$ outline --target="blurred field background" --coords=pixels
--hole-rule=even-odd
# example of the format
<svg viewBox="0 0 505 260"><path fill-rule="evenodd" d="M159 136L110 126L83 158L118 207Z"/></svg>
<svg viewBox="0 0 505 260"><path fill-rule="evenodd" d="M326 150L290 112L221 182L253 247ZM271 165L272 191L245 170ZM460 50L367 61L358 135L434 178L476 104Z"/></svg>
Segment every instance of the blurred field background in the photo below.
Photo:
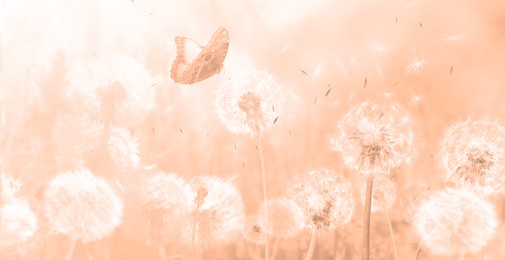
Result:
<svg viewBox="0 0 505 260"><path fill-rule="evenodd" d="M145 0L69 1L53 0L39 1L7 1L1 5L0 170L22 182L18 196L27 200L34 211L40 210L40 193L46 183L60 172L72 169L82 159L69 157L68 150L77 145L91 145L79 120L86 113L85 106L74 100L65 100L68 86L74 84L84 89L94 83L74 67L80 62L118 55L125 58L124 77L135 77L136 69L126 61L132 59L143 66L150 76L139 79L137 89L145 89L151 96L129 110L139 112L125 115L121 122L138 144L138 151L123 160L139 157L138 165L121 170L110 167L96 173L109 181L124 203L123 222L110 237L89 244L77 243L72 259L159 259L158 248L147 243L146 233L132 223L138 222L136 189L151 164L166 172L174 172L188 180L196 176L218 176L233 180L242 195L247 215L256 214L262 201L261 170L255 139L249 135L230 133L219 119L215 100L220 85L238 72L251 68L266 71L283 87L286 102L276 123L264 134L263 145L269 198L284 196L293 177L315 168L331 168L347 177L355 190L356 207L350 224L334 231L320 232L313 259L360 259L363 221L363 204L357 195L367 180L344 166L341 155L329 148L330 137L338 135L337 122L355 105L364 101L381 102L392 100L405 108L411 117L414 140L411 162L394 171L398 198L389 213L396 236L399 259L415 259L415 251L420 239L408 221L406 201L418 190L443 188L439 143L445 129L469 116L501 121L505 111L505 4L501 1L434 1L390 0L386 1L268 0L233 1L219 0L158 1ZM214 30L221 26L229 30L230 46L222 73L193 85L178 85L169 77L170 67L176 55L174 36L186 36L204 45L208 42ZM50 234L39 220L40 230L25 243L0 247L0 259L63 259L69 240L61 235ZM379 213L372 215L371 259L394 259L385 216ZM250 252L255 247L239 238L234 243L207 249L203 259L254 259ZM280 241L277 259L303 259L310 240L310 231L305 230L295 238ZM494 238L485 249L484 260L505 258L505 230L500 224ZM167 255L190 259L188 247L166 244ZM504 216L503 196L492 197L501 223ZM423 250L418 259L453 259L435 256ZM480 253L464 259L482 259Z"/></svg>

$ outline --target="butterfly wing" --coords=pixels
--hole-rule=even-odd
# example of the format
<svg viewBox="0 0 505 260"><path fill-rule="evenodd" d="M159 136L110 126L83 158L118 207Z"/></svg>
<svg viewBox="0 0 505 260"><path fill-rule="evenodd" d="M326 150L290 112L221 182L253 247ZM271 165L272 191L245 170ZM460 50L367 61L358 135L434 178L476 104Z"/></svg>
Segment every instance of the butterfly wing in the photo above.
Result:
<svg viewBox="0 0 505 260"><path fill-rule="evenodd" d="M175 38L177 54L171 68L171 77L175 82L183 84L191 84L191 74L188 70L193 63L198 59L204 49L204 48L194 41L188 38L179 36Z"/></svg>
<svg viewBox="0 0 505 260"><path fill-rule="evenodd" d="M229 37L228 33L226 29L220 26L216 31L206 47L204 49L202 53L203 54L201 58L203 58L202 64L199 70L197 81L200 81L219 73L221 70L228 51L229 45Z"/></svg>
<svg viewBox="0 0 505 260"><path fill-rule="evenodd" d="M195 42L185 37L176 37L177 52L177 56L172 66L171 72L171 76L174 81L181 84L192 84L208 78L220 72L229 47L229 36L227 30L221 26L214 33L207 46L203 47L199 45Z"/></svg>

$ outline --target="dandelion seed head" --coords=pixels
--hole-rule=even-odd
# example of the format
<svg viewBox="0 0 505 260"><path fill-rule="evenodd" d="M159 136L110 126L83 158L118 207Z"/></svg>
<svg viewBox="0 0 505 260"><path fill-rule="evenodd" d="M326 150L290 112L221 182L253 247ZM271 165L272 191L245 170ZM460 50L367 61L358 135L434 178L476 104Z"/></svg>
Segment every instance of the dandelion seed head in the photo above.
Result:
<svg viewBox="0 0 505 260"><path fill-rule="evenodd" d="M146 218L150 233L151 238L155 241L172 242L185 231L184 227L190 223L192 205L193 199L195 195L189 184L180 177L174 173L169 173L159 172L149 177L139 188L139 192L142 202L142 210Z"/></svg>
<svg viewBox="0 0 505 260"><path fill-rule="evenodd" d="M6 246L13 245L24 242L34 235L38 228L38 221L33 211L25 200L16 199L0 206L0 246Z"/></svg>
<svg viewBox="0 0 505 260"><path fill-rule="evenodd" d="M74 98L76 104L81 104L91 115L102 119L106 118L127 127L138 125L154 107L155 101L155 89L151 87L154 83L154 79L146 68L140 63L131 57L120 55L109 55L95 60L87 61L83 60L75 62L69 69L69 76L70 82L65 91L66 96Z"/></svg>
<svg viewBox="0 0 505 260"><path fill-rule="evenodd" d="M478 120L470 118L466 120L455 124L446 130L441 142L440 147L441 162L445 172L444 177L445 180L454 184L458 187L470 189L485 195L489 195L495 193L503 193L505 190L505 177L503 173L505 169L505 128L496 122L482 119Z"/></svg>
<svg viewBox="0 0 505 260"><path fill-rule="evenodd" d="M414 215L413 224L416 231L422 239L423 244L433 255L443 255L447 256L456 255L474 254L481 250L493 237L496 231L498 224L495 208L490 204L475 194L466 190L447 189L440 191L434 192L423 200Z"/></svg>
<svg viewBox="0 0 505 260"><path fill-rule="evenodd" d="M282 88L278 83L276 83L271 75L263 71L249 70L245 70L237 73L221 85L217 94L216 104L218 114L220 119L229 131L238 134L249 134L257 136L271 128L275 119L284 106L284 96Z"/></svg>
<svg viewBox="0 0 505 260"><path fill-rule="evenodd" d="M271 232L271 229L266 222L263 216L246 216L244 222L244 226L242 231L242 235L245 240L251 243L258 244L264 244L268 237Z"/></svg>
<svg viewBox="0 0 505 260"><path fill-rule="evenodd" d="M48 184L47 188L44 193L44 213L54 232L66 235L74 239L89 242L99 240L108 236L122 223L123 211L123 205L121 199L115 194L110 185L105 182L102 178L94 176L88 169L82 168L71 172L62 173L53 178Z"/></svg>
<svg viewBox="0 0 505 260"><path fill-rule="evenodd" d="M277 198L268 200L260 206L260 211L258 212L258 216L265 216L265 209L267 213L267 219L269 228L268 231L270 236L274 236L282 238L290 238L296 236L304 227L304 216L303 212L299 206L294 202L288 199L284 198Z"/></svg>
<svg viewBox="0 0 505 260"><path fill-rule="evenodd" d="M294 201L303 211L305 220L305 225L312 229L335 229L349 222L353 214L355 205L350 184L341 176L336 174L336 172L330 169L319 169L310 171L306 174L298 176L293 182L288 191L288 198Z"/></svg>
<svg viewBox="0 0 505 260"><path fill-rule="evenodd" d="M391 169L410 161L413 138L413 133L410 127L410 121L409 117L399 105L389 101L382 106L369 102L365 102L358 105L342 118L338 125L339 135L333 138L330 142L332 150L340 152L347 167L366 175L373 174L389 174Z"/></svg>
<svg viewBox="0 0 505 260"><path fill-rule="evenodd" d="M373 179L372 199L371 210L373 212L385 212L392 208L396 200L397 191L395 183L391 179L383 175L379 175ZM360 191L360 197L362 202L365 203L366 191L366 185L363 185Z"/></svg>
<svg viewBox="0 0 505 260"><path fill-rule="evenodd" d="M191 244L192 236L193 221L195 221L195 243L200 246L204 247L208 247L230 243L241 234L244 223L244 216L245 212L243 199L240 193L234 184L230 181L214 177L201 176L192 180L190 184L195 195L192 200L192 220L190 225L186 226L186 230L183 239L189 244ZM197 191L204 192L205 195L202 200Z"/></svg>

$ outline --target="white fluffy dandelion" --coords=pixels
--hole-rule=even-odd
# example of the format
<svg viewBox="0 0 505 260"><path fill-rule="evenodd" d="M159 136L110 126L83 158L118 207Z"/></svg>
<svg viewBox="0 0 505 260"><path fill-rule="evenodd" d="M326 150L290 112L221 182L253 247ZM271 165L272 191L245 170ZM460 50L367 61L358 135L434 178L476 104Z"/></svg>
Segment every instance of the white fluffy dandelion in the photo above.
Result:
<svg viewBox="0 0 505 260"><path fill-rule="evenodd" d="M294 202L286 198L277 198L268 200L260 206L260 211L258 212L258 216L263 216L265 215L263 211L266 211L269 230L267 230L270 236L282 238L290 238L296 236L305 226L305 220L303 212L299 206Z"/></svg>
<svg viewBox="0 0 505 260"><path fill-rule="evenodd" d="M331 140L332 149L341 153L345 163L348 167L366 175L377 174L389 174L391 169L410 161L412 148L413 137L409 117L400 106L388 100L384 105L378 105L373 103L365 102L358 105L342 118L338 125L339 135Z"/></svg>
<svg viewBox="0 0 505 260"><path fill-rule="evenodd" d="M219 178L203 176L193 179L190 183L195 195L192 205L193 222L187 228L183 238L189 245L190 242L194 246L206 248L216 245L221 245L229 243L240 236L244 222L244 204L240 193L234 184L230 181Z"/></svg>
<svg viewBox="0 0 505 260"><path fill-rule="evenodd" d="M66 89L65 94L78 104L82 105L90 115L103 121L109 121L127 127L138 125L152 109L155 103L154 79L145 67L134 59L130 57L122 55L108 55L95 60L87 61L83 60L75 62L71 67L69 71L69 78L70 82Z"/></svg>
<svg viewBox="0 0 505 260"><path fill-rule="evenodd" d="M102 239L108 236L122 223L123 211L123 205L121 200L114 192L110 186L101 178L94 176L88 169L82 168L71 172L62 173L53 178L48 184L47 188L44 193L44 214L53 231L67 236L76 241L79 240L85 243Z"/></svg>
<svg viewBox="0 0 505 260"><path fill-rule="evenodd" d="M271 75L263 71L251 70L246 70L240 71L222 84L218 92L216 102L218 114L220 119L229 131L235 133L251 134L257 136L271 128L275 120L278 116L284 105L284 96L282 88Z"/></svg>
<svg viewBox="0 0 505 260"><path fill-rule="evenodd" d="M465 190L448 189L440 191L434 192L425 198L421 202L414 215L413 222L414 228L421 238L422 245L435 255L442 255L449 256L453 255L460 256L477 253L492 239L496 231L498 224L495 208L489 203L475 194Z"/></svg>
<svg viewBox="0 0 505 260"><path fill-rule="evenodd" d="M188 183L187 183L180 177L174 173L166 173L160 172L151 176L139 186L140 195L142 202L142 210L147 221L151 238L158 242L165 243L172 242L183 233L185 227L191 223L191 215L192 205L195 194Z"/></svg>
<svg viewBox="0 0 505 260"><path fill-rule="evenodd" d="M355 205L350 183L331 169L316 169L309 172L296 178L288 190L288 198L292 199L303 211L306 225L312 229L334 229L346 224L349 222L353 214Z"/></svg>
<svg viewBox="0 0 505 260"><path fill-rule="evenodd" d="M505 170L505 128L496 122L485 120L475 120L470 118L466 120L455 124L445 131L445 133L440 144L440 153L442 165L445 171L444 178L447 181L453 183L458 187L471 189L485 195L489 195L498 192L503 193L505 190L505 175L503 174Z"/></svg>

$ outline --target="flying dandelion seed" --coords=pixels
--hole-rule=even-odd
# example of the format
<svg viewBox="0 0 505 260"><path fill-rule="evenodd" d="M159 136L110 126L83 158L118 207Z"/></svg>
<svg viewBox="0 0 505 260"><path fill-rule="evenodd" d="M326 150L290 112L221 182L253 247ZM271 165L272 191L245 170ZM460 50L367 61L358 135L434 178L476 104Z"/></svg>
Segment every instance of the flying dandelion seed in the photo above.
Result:
<svg viewBox="0 0 505 260"><path fill-rule="evenodd" d="M409 105L411 109L417 109L422 112L422 104L426 91L422 90L416 86L414 86L412 91L411 96L409 100Z"/></svg>
<svg viewBox="0 0 505 260"><path fill-rule="evenodd" d="M143 65L132 58L127 56L115 55L112 55L89 61L78 61L73 64L69 71L70 82L66 89L65 95L74 98L76 104L82 105L93 116L99 117L103 120L112 120L123 126L129 127L138 125L154 107L155 93L155 88L151 87L154 80L147 69Z"/></svg>
<svg viewBox="0 0 505 260"><path fill-rule="evenodd" d="M422 239L422 243L432 254L436 255L453 256L462 256L466 254L473 254L478 252L485 247L495 234L498 223L495 208L490 204L475 194L465 190L447 189L440 191L434 192L422 201L416 211L413 220L413 224L416 231Z"/></svg>
<svg viewBox="0 0 505 260"><path fill-rule="evenodd" d="M339 123L338 128L341 134L331 140L332 150L340 152L347 167L366 175L377 174L390 174L390 170L402 164L410 161L412 148L413 134L408 116L401 107L389 100L387 103L381 106L369 102L365 102L358 105L345 115Z"/></svg>
<svg viewBox="0 0 505 260"><path fill-rule="evenodd" d="M490 195L494 193L503 193L505 190L505 177L503 173L505 169L505 128L496 122L482 119L478 120L470 119L455 124L446 130L440 145L440 152L442 165L445 171L444 177L445 181L453 183L458 187L471 189L485 195Z"/></svg>
<svg viewBox="0 0 505 260"><path fill-rule="evenodd" d="M174 173L166 173L160 172L151 176L139 187L140 195L143 204L142 209L150 230L151 238L155 241L166 243L172 242L183 233L191 218L191 212L193 199L195 195L190 186L180 177Z"/></svg>
<svg viewBox="0 0 505 260"><path fill-rule="evenodd" d="M240 193L232 182L218 178L202 176L194 179L189 183L195 193L193 200L192 213L195 223L195 232L193 235L193 225L190 224L186 226L186 230L183 235L184 241L191 245L193 238L196 246L206 248L216 245L221 245L230 243L240 235L244 224L244 204ZM202 189L206 191L206 196L196 196L198 191Z"/></svg>
<svg viewBox="0 0 505 260"><path fill-rule="evenodd" d="M260 206L260 211L258 212L258 216L264 216L264 211L265 209L268 215L267 219L269 230L268 228L269 235L282 238L290 238L296 236L304 227L304 216L303 212L298 205L294 202L288 199L284 198L277 198L268 200Z"/></svg>
<svg viewBox="0 0 505 260"><path fill-rule="evenodd" d="M396 200L397 193L395 184L392 180L387 177L383 175L379 175L374 178L374 182L373 186L372 197L373 202L371 205L371 212L385 212L391 209ZM366 190L366 185L363 185L360 191L360 197L362 202L366 201L365 200Z"/></svg>
<svg viewBox="0 0 505 260"><path fill-rule="evenodd" d="M412 49L411 53L411 57L408 64L406 68L406 74L412 76L417 75L422 72L427 64L428 60L426 57L426 55L425 51L421 48L415 45Z"/></svg>
<svg viewBox="0 0 505 260"><path fill-rule="evenodd" d="M117 197L111 187L101 178L95 176L87 169L82 168L71 172L61 173L50 181L44 193L44 213L54 232L63 234L75 240L80 240L85 243L102 239L108 236L122 223L123 211L123 204L119 197Z"/></svg>
<svg viewBox="0 0 505 260"><path fill-rule="evenodd" d="M467 33L460 33L458 34L451 34L440 37L439 40L447 44L452 43L462 42L468 40L469 38L469 34Z"/></svg>
<svg viewBox="0 0 505 260"><path fill-rule="evenodd" d="M257 136L271 128L276 117L278 117L284 105L284 97L282 87L276 83L271 75L265 72L252 70L244 70L236 74L229 80L224 82L221 86L218 92L216 102L219 117L222 122L230 132L235 133L249 134ZM275 107L275 112L270 108Z"/></svg>
<svg viewBox="0 0 505 260"><path fill-rule="evenodd" d="M387 53L393 49L393 46L390 44L385 44L375 43L371 43L373 44L368 44L367 47L368 51L375 54L379 56L382 56Z"/></svg>
<svg viewBox="0 0 505 260"><path fill-rule="evenodd" d="M320 169L310 171L306 174L296 177L288 191L288 198L292 199L303 211L305 219L305 225L312 229L323 229L332 230L349 223L354 211L354 201L350 184L341 176L334 171L329 169Z"/></svg>

